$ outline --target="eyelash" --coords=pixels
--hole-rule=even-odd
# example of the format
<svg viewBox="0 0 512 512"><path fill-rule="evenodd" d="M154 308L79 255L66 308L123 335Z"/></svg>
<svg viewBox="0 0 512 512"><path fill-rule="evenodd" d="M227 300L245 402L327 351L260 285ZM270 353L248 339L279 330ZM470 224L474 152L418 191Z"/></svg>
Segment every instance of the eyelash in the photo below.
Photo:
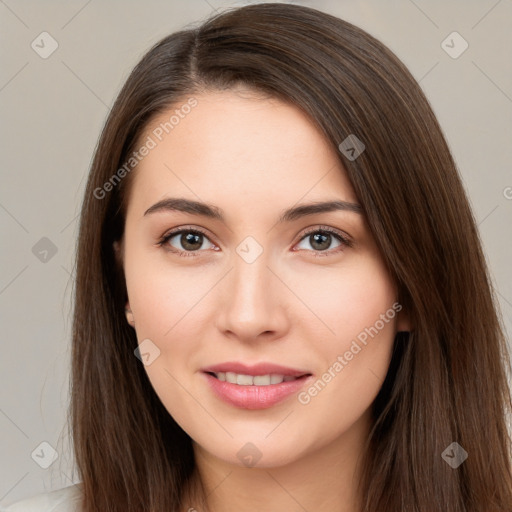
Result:
<svg viewBox="0 0 512 512"><path fill-rule="evenodd" d="M332 235L340 242L340 246L332 250L320 251L311 251L314 253L314 257L324 257L341 251L348 247L353 247L353 242L347 237L343 235L338 231L326 226L320 226L309 230L301 235L301 237L298 243L301 242L309 236L317 233L328 234ZM198 257L202 251L181 251L175 248L169 249L164 246L170 239L179 234L187 233L191 233L205 236L209 241L209 237L207 233L198 228L189 228L185 227L170 232L164 235L156 244L168 251L176 254L182 257Z"/></svg>

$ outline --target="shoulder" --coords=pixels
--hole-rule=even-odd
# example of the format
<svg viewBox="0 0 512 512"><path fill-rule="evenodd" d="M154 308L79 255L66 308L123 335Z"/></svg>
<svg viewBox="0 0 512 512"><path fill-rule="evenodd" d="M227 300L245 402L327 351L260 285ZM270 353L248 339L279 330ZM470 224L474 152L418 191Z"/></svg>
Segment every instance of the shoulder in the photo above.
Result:
<svg viewBox="0 0 512 512"><path fill-rule="evenodd" d="M0 512L81 512L81 504L82 491L80 483L61 489L45 493L41 493L21 500L7 506L0 505Z"/></svg>

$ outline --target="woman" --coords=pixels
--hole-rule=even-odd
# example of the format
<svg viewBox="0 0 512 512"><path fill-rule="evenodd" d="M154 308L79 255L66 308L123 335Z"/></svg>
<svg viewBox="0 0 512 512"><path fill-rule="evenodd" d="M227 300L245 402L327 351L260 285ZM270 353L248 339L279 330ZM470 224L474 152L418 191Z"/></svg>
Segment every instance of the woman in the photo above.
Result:
<svg viewBox="0 0 512 512"><path fill-rule="evenodd" d="M512 403L507 381L508 355L475 223L453 160L428 101L407 69L386 47L365 32L328 14L297 5L259 4L225 12L192 29L169 35L150 50L132 72L109 115L95 154L83 204L78 245L72 368L71 427L81 484L11 506L6 510L159 511L302 510L353 512L396 511L504 512L512 510L511 444L507 421Z"/></svg>

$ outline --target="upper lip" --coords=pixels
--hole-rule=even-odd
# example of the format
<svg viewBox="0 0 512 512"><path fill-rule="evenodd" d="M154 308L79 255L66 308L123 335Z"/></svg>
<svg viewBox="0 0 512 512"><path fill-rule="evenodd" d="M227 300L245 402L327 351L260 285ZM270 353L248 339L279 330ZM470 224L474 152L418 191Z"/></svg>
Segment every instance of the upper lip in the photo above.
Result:
<svg viewBox="0 0 512 512"><path fill-rule="evenodd" d="M226 362L202 368L202 371L215 373L222 372L232 372L238 374L254 376L262 375L275 374L286 376L300 377L304 375L311 375L311 373L306 371L265 362L252 365L247 365L240 362Z"/></svg>

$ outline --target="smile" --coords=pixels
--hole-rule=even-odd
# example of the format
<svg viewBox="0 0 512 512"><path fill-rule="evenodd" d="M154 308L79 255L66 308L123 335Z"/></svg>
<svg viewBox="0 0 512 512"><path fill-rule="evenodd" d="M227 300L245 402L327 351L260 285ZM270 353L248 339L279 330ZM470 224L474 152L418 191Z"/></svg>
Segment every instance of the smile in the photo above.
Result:
<svg viewBox="0 0 512 512"><path fill-rule="evenodd" d="M299 376L285 376L281 374L247 375L230 372L201 372L215 397L228 404L237 408L254 410L270 408L298 393L314 377L310 374Z"/></svg>

